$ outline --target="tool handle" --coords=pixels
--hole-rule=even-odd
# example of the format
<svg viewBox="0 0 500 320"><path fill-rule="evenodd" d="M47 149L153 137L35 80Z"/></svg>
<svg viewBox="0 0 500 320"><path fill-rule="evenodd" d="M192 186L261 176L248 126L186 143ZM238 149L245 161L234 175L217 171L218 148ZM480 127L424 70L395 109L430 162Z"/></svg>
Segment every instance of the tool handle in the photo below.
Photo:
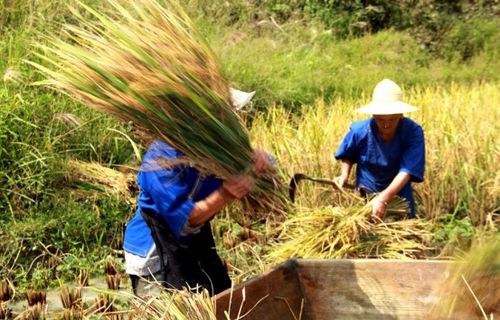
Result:
<svg viewBox="0 0 500 320"><path fill-rule="evenodd" d="M302 180L307 180L322 184L330 185L334 187L339 191L339 187L337 183L333 180L321 178L314 178L306 175L302 173L296 173L292 178L289 185L289 192L290 198L292 202L293 203L295 199L295 194L298 183ZM347 184L343 186L343 188L353 190L355 189L355 186L351 184Z"/></svg>

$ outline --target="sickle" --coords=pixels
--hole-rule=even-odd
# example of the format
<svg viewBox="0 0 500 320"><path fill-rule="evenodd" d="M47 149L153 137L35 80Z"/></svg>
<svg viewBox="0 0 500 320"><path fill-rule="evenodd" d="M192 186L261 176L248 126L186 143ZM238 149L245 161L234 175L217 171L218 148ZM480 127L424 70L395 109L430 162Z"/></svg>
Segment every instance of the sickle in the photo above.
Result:
<svg viewBox="0 0 500 320"><path fill-rule="evenodd" d="M295 195L297 186L299 182L303 180L307 180L322 184L324 184L332 186L337 189L340 189L338 185L335 181L327 179L321 178L314 178L302 173L298 173L294 174L290 182L289 187L289 195L292 202L292 204L295 200ZM350 184L346 184L343 188L355 190L355 186Z"/></svg>

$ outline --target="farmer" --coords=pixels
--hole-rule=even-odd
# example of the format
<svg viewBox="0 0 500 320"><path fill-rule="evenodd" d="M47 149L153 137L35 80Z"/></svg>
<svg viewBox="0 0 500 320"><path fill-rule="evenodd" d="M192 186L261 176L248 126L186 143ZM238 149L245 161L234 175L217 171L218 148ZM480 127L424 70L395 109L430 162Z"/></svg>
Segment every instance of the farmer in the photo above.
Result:
<svg viewBox="0 0 500 320"><path fill-rule="evenodd" d="M140 190L136 214L127 225L125 233L124 243L126 271L130 276L134 293L140 295L152 294L159 287L151 282L155 280L168 288L180 289L184 287L192 289L200 286L207 289L212 296L230 287L231 282L226 269L216 251L209 221L228 204L245 196L251 191L254 181L250 175L235 176L224 181L208 176L202 176L194 167L178 165L168 170L161 166L161 159L175 160L181 153L161 141L156 139L150 146L144 158L138 177L138 183ZM258 175L271 167L271 160L266 152L255 149L253 159L253 173ZM231 90L233 105L239 109L250 100L253 93L248 94L241 91Z"/></svg>
<svg viewBox="0 0 500 320"><path fill-rule="evenodd" d="M403 113L415 111L419 109L402 101L402 90L395 82L386 79L377 84L374 90L371 103L355 111L365 114L372 114L371 118L352 123L349 131L344 138L335 155L336 159L341 161L341 174L335 179L340 186L344 186L347 182L352 165L357 163L356 172L356 185L361 192L376 193L376 197L371 201L372 207L372 217L376 219L383 219L387 204L395 195L399 195L408 201L410 207L409 218L415 218L415 204L411 182L423 182L425 165L425 143L422 127L412 120L404 117Z"/></svg>

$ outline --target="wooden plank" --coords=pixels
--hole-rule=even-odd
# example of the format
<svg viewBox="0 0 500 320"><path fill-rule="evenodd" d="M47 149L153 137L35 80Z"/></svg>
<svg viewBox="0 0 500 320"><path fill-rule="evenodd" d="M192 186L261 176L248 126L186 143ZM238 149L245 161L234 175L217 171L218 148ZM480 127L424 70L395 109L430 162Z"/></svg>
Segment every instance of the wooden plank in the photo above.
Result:
<svg viewBox="0 0 500 320"><path fill-rule="evenodd" d="M446 276L445 272L448 262L440 261L369 260L361 259L359 260L299 260L298 272L303 291L309 303L306 312L306 319L322 320L327 319L423 319L425 314L438 299L433 292L438 284Z"/></svg>
<svg viewBox="0 0 500 320"><path fill-rule="evenodd" d="M277 320L298 319L300 313L302 300L303 296L300 289L300 285L296 268L298 263L294 260L290 260L270 271L245 282L237 286L233 290L229 289L219 294L214 298L216 305L216 314L218 320L226 320L225 311L230 315L230 319L234 319L249 312L244 318L246 320Z"/></svg>

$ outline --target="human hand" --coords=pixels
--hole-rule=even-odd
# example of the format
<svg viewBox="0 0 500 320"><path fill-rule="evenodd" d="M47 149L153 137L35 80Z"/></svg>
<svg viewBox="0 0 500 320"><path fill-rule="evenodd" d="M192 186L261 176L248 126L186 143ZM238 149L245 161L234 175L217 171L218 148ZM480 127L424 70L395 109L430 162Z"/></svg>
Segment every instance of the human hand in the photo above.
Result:
<svg viewBox="0 0 500 320"><path fill-rule="evenodd" d="M334 178L334 182L336 182L339 187L342 188L347 184L348 177L344 175L341 175Z"/></svg>
<svg viewBox="0 0 500 320"><path fill-rule="evenodd" d="M387 202L381 199L380 196L376 196L371 202L372 208L372 216L371 216L374 221L378 222L382 221L383 218L385 214L387 203Z"/></svg>
<svg viewBox="0 0 500 320"><path fill-rule="evenodd" d="M224 191L233 199L240 199L244 197L252 190L254 183L253 178L247 175L241 175L239 176L234 176L229 178L223 182L222 189Z"/></svg>
<svg viewBox="0 0 500 320"><path fill-rule="evenodd" d="M254 153L252 157L252 159L254 163L252 170L254 174L258 175L268 170L272 167L272 164L268 153L263 150L259 149L254 149Z"/></svg>

